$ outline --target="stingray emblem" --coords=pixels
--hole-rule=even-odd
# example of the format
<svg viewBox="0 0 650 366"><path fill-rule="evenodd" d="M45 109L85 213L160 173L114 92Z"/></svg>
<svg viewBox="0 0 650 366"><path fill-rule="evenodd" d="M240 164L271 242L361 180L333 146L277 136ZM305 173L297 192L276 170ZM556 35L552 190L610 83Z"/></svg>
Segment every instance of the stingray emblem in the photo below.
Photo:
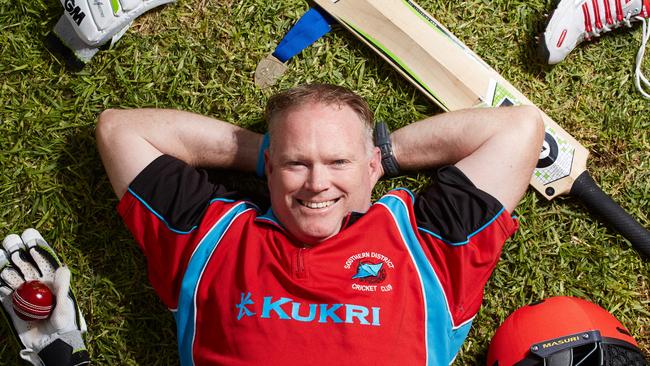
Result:
<svg viewBox="0 0 650 366"><path fill-rule="evenodd" d="M358 267L357 272L352 278L354 279L372 277L378 277L383 266L383 263L374 264L368 263L361 263Z"/></svg>
<svg viewBox="0 0 650 366"><path fill-rule="evenodd" d="M348 275L352 282L350 285L352 290L364 292L383 292L385 293L393 291L393 284L386 282L390 276L390 272L395 268L393 261L387 256L381 253L372 251L362 251L354 254L348 257L343 267L345 270L349 270Z"/></svg>

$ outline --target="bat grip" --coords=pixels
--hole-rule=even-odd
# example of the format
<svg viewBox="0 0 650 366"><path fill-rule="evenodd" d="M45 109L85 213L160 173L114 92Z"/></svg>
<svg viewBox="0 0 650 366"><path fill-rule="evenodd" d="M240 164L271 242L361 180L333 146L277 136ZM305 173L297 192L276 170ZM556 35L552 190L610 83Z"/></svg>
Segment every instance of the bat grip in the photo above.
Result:
<svg viewBox="0 0 650 366"><path fill-rule="evenodd" d="M647 258L650 258L650 232L640 224L629 214L606 194L599 187L586 170L574 181L570 194L582 201L589 211L603 219L603 221L617 231L630 242L637 251Z"/></svg>

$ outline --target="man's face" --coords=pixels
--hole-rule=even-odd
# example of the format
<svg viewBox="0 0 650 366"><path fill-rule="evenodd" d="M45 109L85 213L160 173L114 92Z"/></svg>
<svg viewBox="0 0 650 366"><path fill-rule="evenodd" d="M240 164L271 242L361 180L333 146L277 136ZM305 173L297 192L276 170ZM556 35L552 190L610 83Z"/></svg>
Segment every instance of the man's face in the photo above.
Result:
<svg viewBox="0 0 650 366"><path fill-rule="evenodd" d="M373 147L369 150L363 123L354 111L347 106L325 105L318 103L311 103L295 108L277 117L271 139L272 153L265 156L268 182L273 210L276 216L288 231L297 239L307 244L317 243L338 233L344 217L351 211L364 212L369 208L372 188L381 175L379 150Z"/></svg>

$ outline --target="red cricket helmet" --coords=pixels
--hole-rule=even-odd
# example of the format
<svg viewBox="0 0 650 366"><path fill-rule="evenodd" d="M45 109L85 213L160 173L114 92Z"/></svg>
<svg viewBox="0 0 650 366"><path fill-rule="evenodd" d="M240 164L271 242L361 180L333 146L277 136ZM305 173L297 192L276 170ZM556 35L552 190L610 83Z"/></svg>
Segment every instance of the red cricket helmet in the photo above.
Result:
<svg viewBox="0 0 650 366"><path fill-rule="evenodd" d="M578 298L561 296L548 299L522 307L511 314L496 331L489 347L487 362L487 366L624 366L648 366L636 342L625 327L611 314L597 305Z"/></svg>

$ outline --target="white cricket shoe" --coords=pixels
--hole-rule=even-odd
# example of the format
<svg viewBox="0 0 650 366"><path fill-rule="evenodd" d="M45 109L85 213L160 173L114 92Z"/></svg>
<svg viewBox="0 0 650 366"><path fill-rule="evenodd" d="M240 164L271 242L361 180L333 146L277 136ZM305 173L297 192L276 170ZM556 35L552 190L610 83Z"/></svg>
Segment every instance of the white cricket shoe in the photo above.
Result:
<svg viewBox="0 0 650 366"><path fill-rule="evenodd" d="M551 15L544 34L540 38L538 48L538 54L541 60L550 64L558 64L581 42L590 40L614 29L623 26L631 27L631 23L635 21L641 21L643 25L642 45L637 54L636 77L636 83L637 87L645 97L650 98L641 88L640 82L649 85L647 80L640 71L641 62L645 51L645 45L650 35L650 30L647 26L646 20L650 15L650 0L561 0Z"/></svg>
<svg viewBox="0 0 650 366"><path fill-rule="evenodd" d="M551 15L544 34L540 37L539 54L543 61L553 64L559 63L579 44L583 41L589 41L594 37L598 37L603 33L623 25L630 26L632 21L648 18L648 11L650 11L650 0L561 0Z"/></svg>

